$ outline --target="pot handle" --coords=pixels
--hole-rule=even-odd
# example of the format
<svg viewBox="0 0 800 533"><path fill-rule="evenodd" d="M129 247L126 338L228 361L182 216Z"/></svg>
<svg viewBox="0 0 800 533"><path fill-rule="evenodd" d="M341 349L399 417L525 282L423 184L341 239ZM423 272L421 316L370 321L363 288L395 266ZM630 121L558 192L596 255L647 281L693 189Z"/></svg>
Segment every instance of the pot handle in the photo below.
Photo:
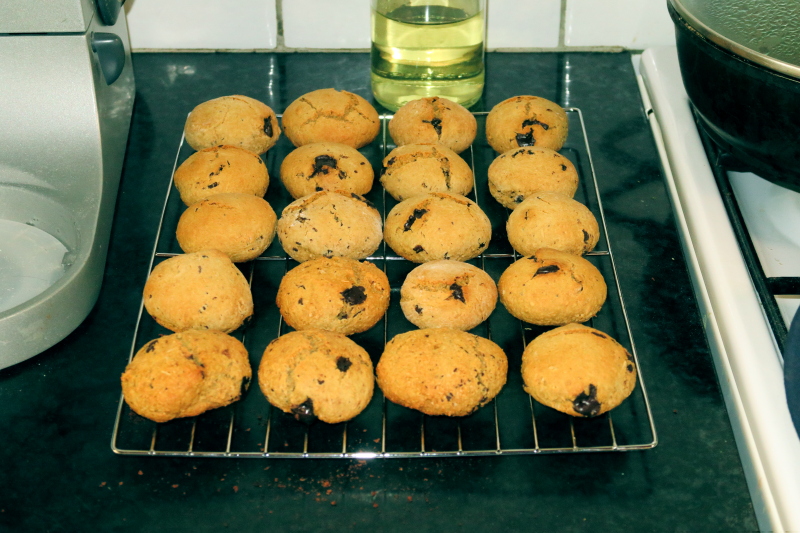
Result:
<svg viewBox="0 0 800 533"><path fill-rule="evenodd" d="M798 436L800 436L800 310L799 308L793 319L786 339L783 356L784 358L784 379L788 408Z"/></svg>

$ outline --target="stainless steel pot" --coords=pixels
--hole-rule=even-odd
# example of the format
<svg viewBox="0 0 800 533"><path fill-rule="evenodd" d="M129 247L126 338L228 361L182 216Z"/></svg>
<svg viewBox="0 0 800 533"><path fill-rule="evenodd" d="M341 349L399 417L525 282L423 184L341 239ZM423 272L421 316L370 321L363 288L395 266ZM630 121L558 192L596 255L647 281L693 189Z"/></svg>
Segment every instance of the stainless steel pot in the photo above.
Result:
<svg viewBox="0 0 800 533"><path fill-rule="evenodd" d="M668 0L668 9L675 24L678 53L684 85L703 128L722 149L739 161L743 170L750 170L778 184L800 191L800 63L800 3L786 0L767 0L756 2L749 0Z"/></svg>

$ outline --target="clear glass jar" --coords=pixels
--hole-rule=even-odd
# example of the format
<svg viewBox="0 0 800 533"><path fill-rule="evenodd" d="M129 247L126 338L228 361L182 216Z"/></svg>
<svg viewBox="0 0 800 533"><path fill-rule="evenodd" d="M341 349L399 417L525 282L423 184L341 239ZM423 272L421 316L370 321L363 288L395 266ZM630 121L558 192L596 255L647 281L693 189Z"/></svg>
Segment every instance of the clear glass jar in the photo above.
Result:
<svg viewBox="0 0 800 533"><path fill-rule="evenodd" d="M483 92L485 71L484 65L486 16L486 0L372 0L371 80L373 93L378 102L389 109L396 110L408 101L424 97L437 96L446 98L468 107L479 100Z"/></svg>

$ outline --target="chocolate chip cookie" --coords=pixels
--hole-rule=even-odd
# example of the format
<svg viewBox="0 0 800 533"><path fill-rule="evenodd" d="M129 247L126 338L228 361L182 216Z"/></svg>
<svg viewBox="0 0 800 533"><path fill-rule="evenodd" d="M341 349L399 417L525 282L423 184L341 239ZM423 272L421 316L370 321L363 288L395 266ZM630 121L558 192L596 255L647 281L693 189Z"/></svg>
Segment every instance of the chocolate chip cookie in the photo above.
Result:
<svg viewBox="0 0 800 533"><path fill-rule="evenodd" d="M208 410L228 405L238 400L248 388L252 374L247 352L243 344L234 338L214 330L188 330L151 340L137 352L120 378L124 400L135 413L156 422L165 422L177 418L196 416Z"/></svg>
<svg viewBox="0 0 800 533"><path fill-rule="evenodd" d="M498 282L498 288L500 301L512 315L521 320L537 325L562 325L573 322L584 322L596 315L605 301L607 294L607 286L599 270L585 258L556 250L543 248L536 251L534 255L520 259L509 266L503 273Z"/></svg>
<svg viewBox="0 0 800 533"><path fill-rule="evenodd" d="M287 155L281 164L280 177L287 190L295 199L323 190L332 190L363 195L371 190L374 178L374 172L367 158L353 147L339 143L312 143L298 147Z"/></svg>
<svg viewBox="0 0 800 533"><path fill-rule="evenodd" d="M519 254L527 256L532 255L540 248L550 248L574 254L581 255L594 249L599 239L599 226L595 217L586 206L563 194L550 192L543 192L529 196L511 212L506 225L509 242Z"/></svg>
<svg viewBox="0 0 800 533"><path fill-rule="evenodd" d="M498 345L488 339L459 330L444 328L415 330L397 335L387 343L376 368L378 385L387 399L397 404L420 411L428 415L461 416L469 415L492 400L506 383L508 363L505 353Z"/></svg>
<svg viewBox="0 0 800 533"><path fill-rule="evenodd" d="M263 197L269 185L268 169L259 155L244 149L228 145L221 145L201 150L190 155L175 171L173 180L182 200L188 207L215 194L224 193L245 193Z"/></svg>
<svg viewBox="0 0 800 533"><path fill-rule="evenodd" d="M373 264L343 257L319 257L302 263L287 272L281 280L277 294L276 303L286 323L297 330L322 329L350 335L368 330L382 318L388 308L391 289L386 274Z"/></svg>
<svg viewBox="0 0 800 533"><path fill-rule="evenodd" d="M280 136L281 132L276 115L271 108L262 102L253 98L241 95L233 95L216 98L197 105L190 113L185 123L184 132L186 141L193 149L198 150L220 145L235 145L260 155L274 146Z"/></svg>
<svg viewBox="0 0 800 533"><path fill-rule="evenodd" d="M277 225L277 235L286 253L297 261L302 262L317 257L341 256L356 259L364 259L377 250L382 240L382 217L375 207L364 198L354 193L345 194L333 191L321 191L311 195L303 197L289 204L283 211Z"/></svg>
<svg viewBox="0 0 800 533"><path fill-rule="evenodd" d="M154 267L144 286L144 308L162 326L175 332L190 329L212 329L228 333L238 328L253 312L253 301L248 281L227 255L214 249L174 256L161 262Z"/></svg>
<svg viewBox="0 0 800 533"><path fill-rule="evenodd" d="M354 418L369 404L374 388L374 378L373 365L367 352L343 334L321 330L293 331L272 341L265 349L258 370L258 378L260 389L271 404L306 424L318 420L328 423L338 423Z"/></svg>
<svg viewBox="0 0 800 533"><path fill-rule="evenodd" d="M459 155L445 146L436 144L409 144L395 148L383 160L384 169L380 180L387 192L399 201L413 196L433 192L444 192L465 195L472 191L474 180L472 169Z"/></svg>
<svg viewBox="0 0 800 533"><path fill-rule="evenodd" d="M184 252L196 252L208 249L214 249L224 252L233 262L245 262L254 259L262 254L273 241L276 231L277 216L267 201L260 197L248 194L236 193L222 193L210 197L187 208L178 221L176 232L177 241Z"/></svg>
<svg viewBox="0 0 800 533"><path fill-rule="evenodd" d="M510 150L495 158L487 170L489 191L497 201L509 209L513 209L529 195L544 192L558 192L570 197L574 197L579 181L579 176L573 164L568 158L549 148L525 147Z"/></svg>
<svg viewBox="0 0 800 533"><path fill-rule="evenodd" d="M412 197L399 203L391 209L386 217L384 235L385 242L398 254L416 264L439 259L450 259L464 261L476 257L487 248L491 237L491 223L486 215L477 204L464 196L445 193L432 193Z"/></svg>
<svg viewBox="0 0 800 533"><path fill-rule="evenodd" d="M438 260L422 264L414 268L406 277L400 289L400 305L406 318L416 326L422 328L445 327L462 330L470 330L487 319L495 308L498 296L496 285L492 278L483 270L471 264L452 260Z"/></svg>
<svg viewBox="0 0 800 533"><path fill-rule="evenodd" d="M445 146L457 153L461 153L472 144L477 132L477 122L473 114L461 105L442 97L429 97L410 101L397 110L388 125L389 133L397 146L409 144L432 144L437 143Z"/></svg>
<svg viewBox="0 0 800 533"><path fill-rule="evenodd" d="M635 361L631 354L614 339L605 333L579 324L568 324L542 334L528 344L522 355L522 373L525 390L538 402L569 415L577 417L590 417L600 415L620 405L632 392L636 383Z"/></svg>
<svg viewBox="0 0 800 533"><path fill-rule="evenodd" d="M327 88L313 91L303 95L291 103L283 113L282 122L285 134L295 146L319 142L332 142L345 144L358 149L370 143L378 134L380 127L379 115L373 106L361 96L347 91Z"/></svg>
<svg viewBox="0 0 800 533"><path fill-rule="evenodd" d="M494 106L487 116L485 129L487 141L494 150L500 153L519 147L534 146L560 150L568 136L568 120L565 110L557 104L541 97L523 95L507 99Z"/></svg>

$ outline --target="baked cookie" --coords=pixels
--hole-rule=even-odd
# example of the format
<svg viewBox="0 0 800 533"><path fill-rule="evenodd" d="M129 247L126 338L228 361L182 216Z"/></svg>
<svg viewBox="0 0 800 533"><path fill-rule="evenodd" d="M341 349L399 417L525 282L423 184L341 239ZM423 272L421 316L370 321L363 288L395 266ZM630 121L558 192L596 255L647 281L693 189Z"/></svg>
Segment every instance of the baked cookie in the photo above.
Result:
<svg viewBox="0 0 800 533"><path fill-rule="evenodd" d="M188 207L215 194L233 192L251 194L263 198L269 184L268 170L261 157L254 153L238 147L226 145L209 148L193 153L176 169L173 180L182 200Z"/></svg>
<svg viewBox="0 0 800 533"><path fill-rule="evenodd" d="M486 137L489 144L495 151L502 153L517 147L534 146L560 150L568 136L568 120L565 110L557 104L546 99L534 96L523 95L507 99L494 106L487 116L485 129Z"/></svg>
<svg viewBox="0 0 800 533"><path fill-rule="evenodd" d="M295 146L321 142L332 142L345 144L355 148L361 148L374 140L380 130L380 120L377 111L367 100L356 94L331 88L326 88L313 91L301 96L290 104L283 113L282 122L285 134Z"/></svg>
<svg viewBox="0 0 800 533"><path fill-rule="evenodd" d="M438 260L425 263L414 268L406 277L400 289L400 306L406 318L416 326L422 328L447 327L466 331L475 327L487 319L495 308L498 296L496 284L485 271L468 263L449 260Z"/></svg>
<svg viewBox="0 0 800 533"><path fill-rule="evenodd" d="M432 144L407 144L394 149L383 160L384 169L380 180L387 192L397 200L403 200L412 196L434 192L444 192L463 195L469 194L473 187L474 179L472 169L457 153L442 145Z"/></svg>
<svg viewBox="0 0 800 533"><path fill-rule="evenodd" d="M527 345L522 356L522 374L525 390L538 402L569 415L579 417L590 417L602 414L620 405L632 392L636 383L636 371L634 359L631 354L609 335L595 329L578 324L568 324L540 335Z"/></svg>
<svg viewBox="0 0 800 533"><path fill-rule="evenodd" d="M233 262L243 262L252 260L261 255L273 241L276 231L277 216L267 201L257 196L239 193L222 193L208 198L187 208L178 221L176 232L177 241L184 252L196 252L209 249L216 249L228 255Z"/></svg>
<svg viewBox="0 0 800 533"><path fill-rule="evenodd" d="M175 332L191 329L212 329L228 333L238 328L253 312L253 300L248 281L225 253L212 249L171 257L156 265L145 284L143 297L145 309L162 326Z"/></svg>
<svg viewBox="0 0 800 533"><path fill-rule="evenodd" d="M595 316L605 301L607 294L607 286L599 270L585 258L556 250L543 248L536 251L534 255L520 259L509 266L503 273L498 282L499 300L513 316L526 322L537 325L562 325L573 322L584 322Z"/></svg>
<svg viewBox="0 0 800 533"><path fill-rule="evenodd" d="M198 150L220 145L235 145L260 155L275 145L281 133L277 118L272 109L261 101L243 95L233 95L220 97L201 103L192 110L185 123L184 132L186 141L193 149Z"/></svg>
<svg viewBox="0 0 800 533"><path fill-rule="evenodd" d="M547 191L557 192L573 198L578 186L579 177L575 167L569 159L549 148L525 147L510 150L495 158L487 170L489 191L496 200L509 209L513 209L529 195Z"/></svg>
<svg viewBox="0 0 800 533"><path fill-rule="evenodd" d="M492 341L463 331L446 328L432 328L415 330L397 335L388 342L377 366L377 383L387 399L402 406L420 411L428 415L466 416L490 402L500 391L506 382L508 365L507 358L503 350Z"/></svg>
<svg viewBox="0 0 800 533"><path fill-rule="evenodd" d="M341 256L356 259L364 259L377 250L382 241L382 223L380 213L364 198L354 193L344 194L333 191L322 191L300 198L286 206L277 224L277 234L282 246L288 255L299 262L322 256L328 257Z"/></svg>
<svg viewBox="0 0 800 533"><path fill-rule="evenodd" d="M258 369L258 378L260 389L271 404L303 422L310 423L318 419L327 423L337 423L351 419L363 411L371 399L374 388L373 365L367 352L353 341L339 333L320 330L293 331L274 340L266 347Z"/></svg>
<svg viewBox="0 0 800 533"><path fill-rule="evenodd" d="M126 402L135 413L156 422L166 422L176 418L196 416L208 410L228 405L239 399L249 386L252 374L247 352L243 344L234 338L214 330L190 330L160 337L145 344L135 355L121 376L122 393Z"/></svg>
<svg viewBox="0 0 800 533"><path fill-rule="evenodd" d="M280 168L280 177L288 192L295 199L323 190L333 190L364 195L371 190L374 178L374 172L367 158L354 148L345 144L328 142L306 144L295 149L284 158Z"/></svg>
<svg viewBox="0 0 800 533"><path fill-rule="evenodd" d="M543 192L529 196L512 211L508 218L506 226L509 242L518 253L524 256L534 255L539 248L550 248L574 254L581 255L594 249L599 239L599 226L595 217L587 207L573 199L560 193Z"/></svg>
<svg viewBox="0 0 800 533"><path fill-rule="evenodd" d="M397 110L388 124L389 133L397 146L409 144L432 144L437 143L445 146L457 153L461 153L472 144L477 132L477 122L473 114L461 105L442 97L428 97L410 101Z"/></svg>
<svg viewBox="0 0 800 533"><path fill-rule="evenodd" d="M487 216L476 203L463 196L444 193L432 193L412 197L397 204L386 216L384 235L385 242L398 254L416 264L439 259L449 259L463 261L476 257L487 248L491 237L491 224Z"/></svg>
<svg viewBox="0 0 800 533"><path fill-rule="evenodd" d="M344 257L318 257L305 262L288 271L281 280L277 294L276 303L286 323L296 330L321 329L349 335L365 331L375 325L384 315L388 308L391 289L386 274L374 264Z"/></svg>

